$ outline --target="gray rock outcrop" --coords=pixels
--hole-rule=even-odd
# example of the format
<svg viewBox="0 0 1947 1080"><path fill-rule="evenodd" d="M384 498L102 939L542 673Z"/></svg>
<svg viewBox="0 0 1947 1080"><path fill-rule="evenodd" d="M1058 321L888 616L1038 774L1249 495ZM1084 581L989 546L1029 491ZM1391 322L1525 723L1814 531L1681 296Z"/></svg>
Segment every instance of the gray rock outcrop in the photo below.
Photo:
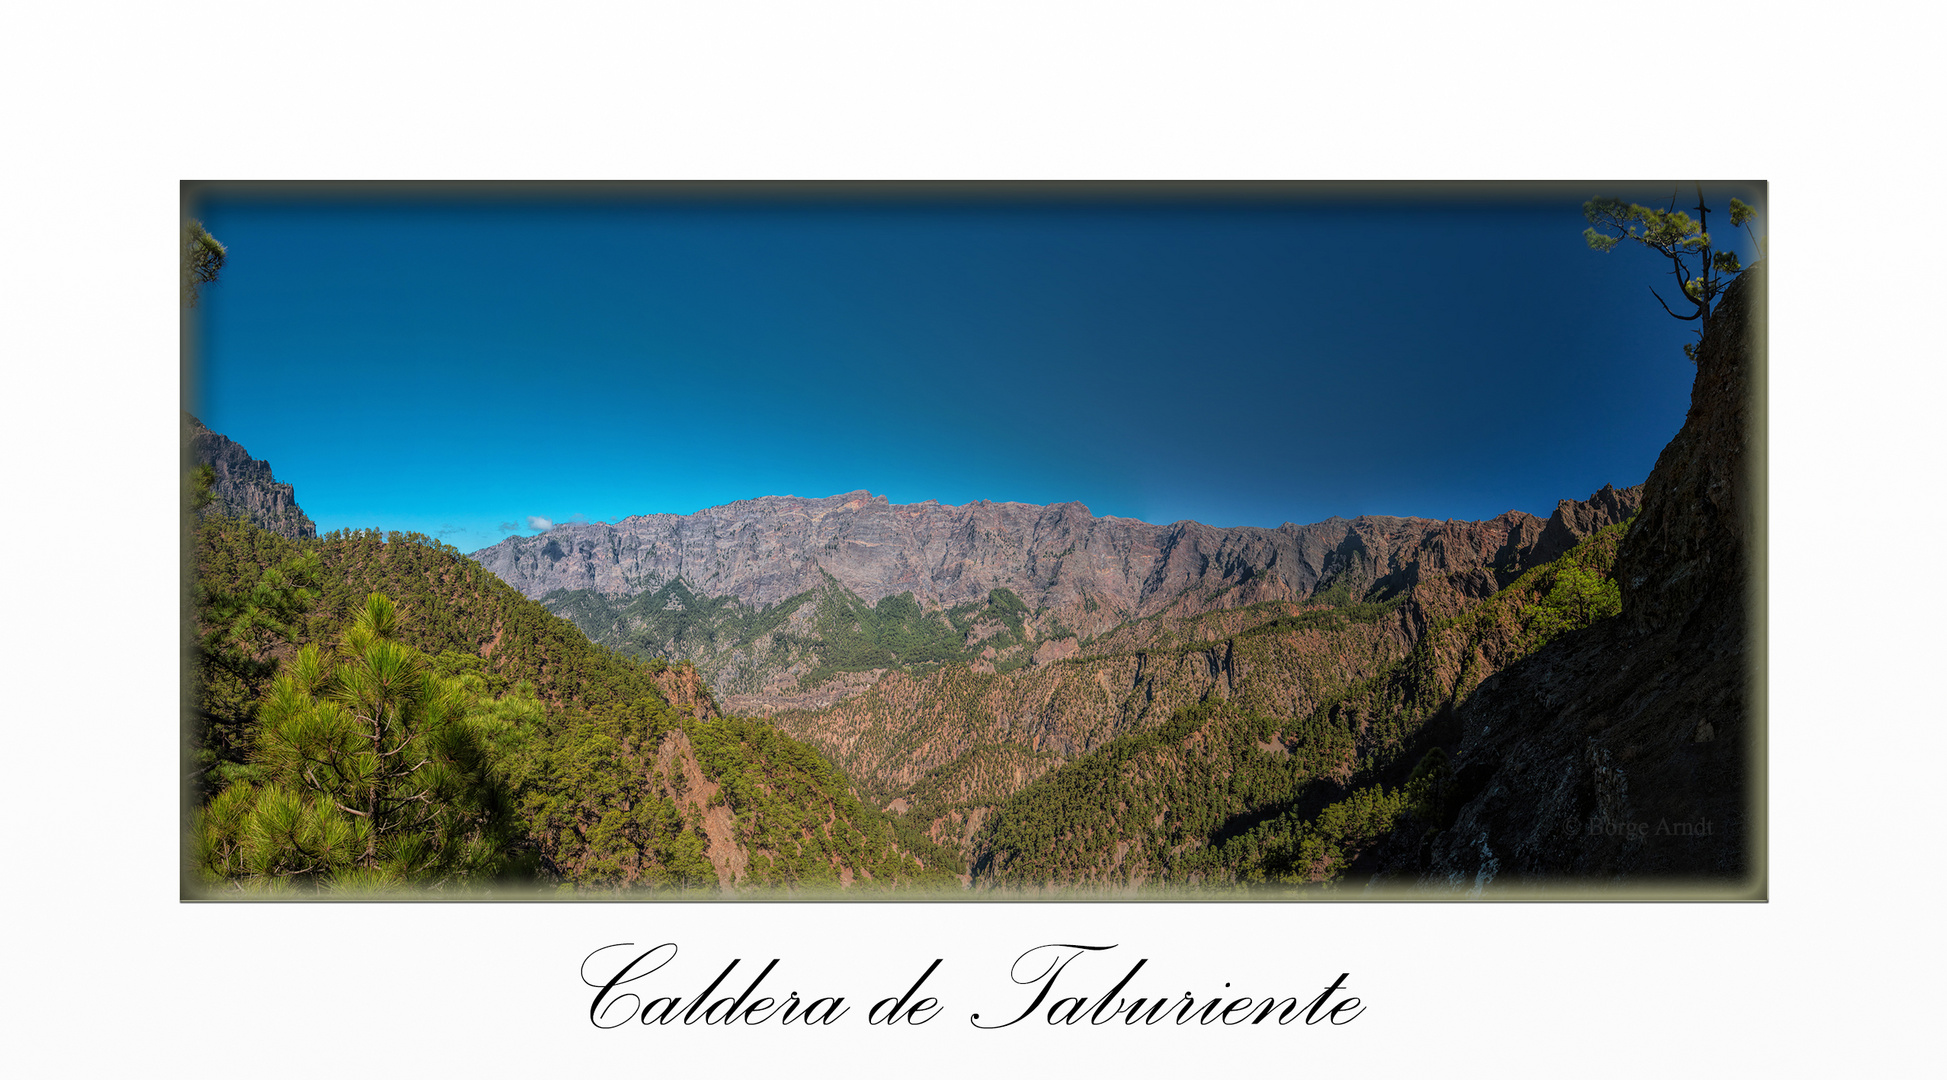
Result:
<svg viewBox="0 0 1947 1080"><path fill-rule="evenodd" d="M186 467L208 465L214 470L213 503L203 511L240 517L265 530L293 539L311 539L317 536L315 525L296 503L293 486L276 481L269 462L253 458L240 444L207 428L195 417L183 412L181 419Z"/></svg>

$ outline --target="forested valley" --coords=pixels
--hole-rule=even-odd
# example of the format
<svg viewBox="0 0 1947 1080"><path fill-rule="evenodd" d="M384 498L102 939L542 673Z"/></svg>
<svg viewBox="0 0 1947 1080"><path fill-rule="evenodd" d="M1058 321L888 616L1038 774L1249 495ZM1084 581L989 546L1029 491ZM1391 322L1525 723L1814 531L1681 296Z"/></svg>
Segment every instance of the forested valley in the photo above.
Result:
<svg viewBox="0 0 1947 1080"><path fill-rule="evenodd" d="M1042 895L1048 890L1250 890L1333 887L1355 868L1451 823L1453 710L1483 679L1556 637L1616 614L1612 568L1623 523L1598 528L1565 553L1529 569L1452 557L1392 579L1355 559L1305 599L1254 599L1250 590L1222 589L1083 637L1002 586L977 602L928 611L906 593L870 604L828 582L820 594L767 614L773 627L807 601L818 617L811 685L862 668L870 682L832 707L729 716L691 663L610 651L450 546L423 535L362 530L280 536L217 504L206 469L192 473L185 669L189 879L207 895L325 894L406 888L458 894L703 897L728 894ZM664 588L666 620L708 605ZM996 641L1021 658L995 665Z"/></svg>

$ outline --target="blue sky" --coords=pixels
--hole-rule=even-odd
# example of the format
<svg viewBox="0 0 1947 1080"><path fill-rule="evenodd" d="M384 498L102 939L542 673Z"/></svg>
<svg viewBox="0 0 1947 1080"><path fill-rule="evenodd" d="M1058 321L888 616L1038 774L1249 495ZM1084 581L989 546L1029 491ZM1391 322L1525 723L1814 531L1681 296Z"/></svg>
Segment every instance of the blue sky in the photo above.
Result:
<svg viewBox="0 0 1947 1080"><path fill-rule="evenodd" d="M321 529L374 526L436 534L467 552L553 522L693 510L762 494L826 495L864 488L898 501L1083 501L1097 514L1266 526L1369 513L1481 519L1511 508L1546 515L1558 499L1642 481L1684 416L1693 369L1681 351L1694 326L1665 316L1646 287L1674 296L1664 263L1638 247L1598 255L1583 246L1581 201L1596 193L1667 202L1672 185L1583 184L1473 193L1283 197L1091 193L1072 198L674 195L591 198L374 197L371 192L209 192L194 209L231 254L196 311L199 361L183 406L272 465ZM1728 187L1705 188L1720 243L1730 234Z"/></svg>

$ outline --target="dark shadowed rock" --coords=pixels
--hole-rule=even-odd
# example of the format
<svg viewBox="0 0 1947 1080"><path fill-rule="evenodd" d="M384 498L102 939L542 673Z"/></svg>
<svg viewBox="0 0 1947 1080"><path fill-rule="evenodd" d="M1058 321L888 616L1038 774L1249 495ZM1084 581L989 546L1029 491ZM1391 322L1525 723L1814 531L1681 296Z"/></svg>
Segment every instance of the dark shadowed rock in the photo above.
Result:
<svg viewBox="0 0 1947 1080"><path fill-rule="evenodd" d="M1699 352L1692 404L1685 425L1662 454L1643 491L1642 508L1620 550L1616 566L1623 614L1562 638L1484 683L1459 711L1455 781L1465 802L1454 822L1422 850L1416 867L1422 887L1468 891L1489 883L1568 887L1615 881L1737 881L1754 871L1755 838L1746 800L1753 733L1748 689L1755 657L1746 626L1754 523L1748 421L1751 365L1762 360L1764 271L1760 266L1742 276L1727 293ZM1549 527L1582 528L1574 512L1558 511Z"/></svg>

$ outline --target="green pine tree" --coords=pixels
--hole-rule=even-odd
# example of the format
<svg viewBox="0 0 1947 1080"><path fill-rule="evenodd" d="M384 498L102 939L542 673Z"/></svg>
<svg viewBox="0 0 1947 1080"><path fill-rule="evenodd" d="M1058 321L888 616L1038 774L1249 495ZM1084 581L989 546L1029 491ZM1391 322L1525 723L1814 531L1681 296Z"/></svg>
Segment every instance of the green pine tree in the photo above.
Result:
<svg viewBox="0 0 1947 1080"><path fill-rule="evenodd" d="M192 716L192 777L207 785L227 783L245 759L254 729L257 706L277 670L276 653L297 639L300 622L318 599L322 567L316 550L302 552L262 571L248 589L228 590L199 579L194 590L195 614L201 633L191 641L188 666L196 709Z"/></svg>
<svg viewBox="0 0 1947 1080"><path fill-rule="evenodd" d="M1621 613L1619 586L1615 580L1595 570L1582 567L1568 567L1558 573L1550 591L1536 610L1531 629L1544 638L1551 638L1566 631L1584 628L1599 620Z"/></svg>
<svg viewBox="0 0 1947 1080"><path fill-rule="evenodd" d="M1697 322L1700 341L1706 331L1716 302L1743 268L1735 252L1715 248L1707 226L1709 212L1699 183L1696 219L1675 208L1674 194L1669 207L1662 210L1600 196L1585 203L1583 209L1590 226L1584 230L1585 241L1591 249L1606 253L1625 241L1635 242L1669 260L1681 294L1693 310L1681 315L1652 288L1652 294L1667 313L1680 320ZM1756 217L1756 210L1734 197L1729 201L1732 225L1750 232L1749 223ZM1695 360L1694 344L1685 344L1685 354ZM1765 242L1753 234L1753 241L1761 252Z"/></svg>
<svg viewBox="0 0 1947 1080"><path fill-rule="evenodd" d="M227 256L227 248L209 234L200 221L184 221L183 233L181 302L183 307L195 307L198 301L201 285L215 282Z"/></svg>
<svg viewBox="0 0 1947 1080"><path fill-rule="evenodd" d="M520 836L502 763L543 715L540 703L524 688L495 701L484 697L478 677L439 675L431 658L399 641L396 608L384 595L373 593L347 629L334 655L307 646L284 668L261 705L249 777L233 783L208 804L198 820L201 866L208 877L254 887L436 885L484 880L528 869L520 864Z"/></svg>

